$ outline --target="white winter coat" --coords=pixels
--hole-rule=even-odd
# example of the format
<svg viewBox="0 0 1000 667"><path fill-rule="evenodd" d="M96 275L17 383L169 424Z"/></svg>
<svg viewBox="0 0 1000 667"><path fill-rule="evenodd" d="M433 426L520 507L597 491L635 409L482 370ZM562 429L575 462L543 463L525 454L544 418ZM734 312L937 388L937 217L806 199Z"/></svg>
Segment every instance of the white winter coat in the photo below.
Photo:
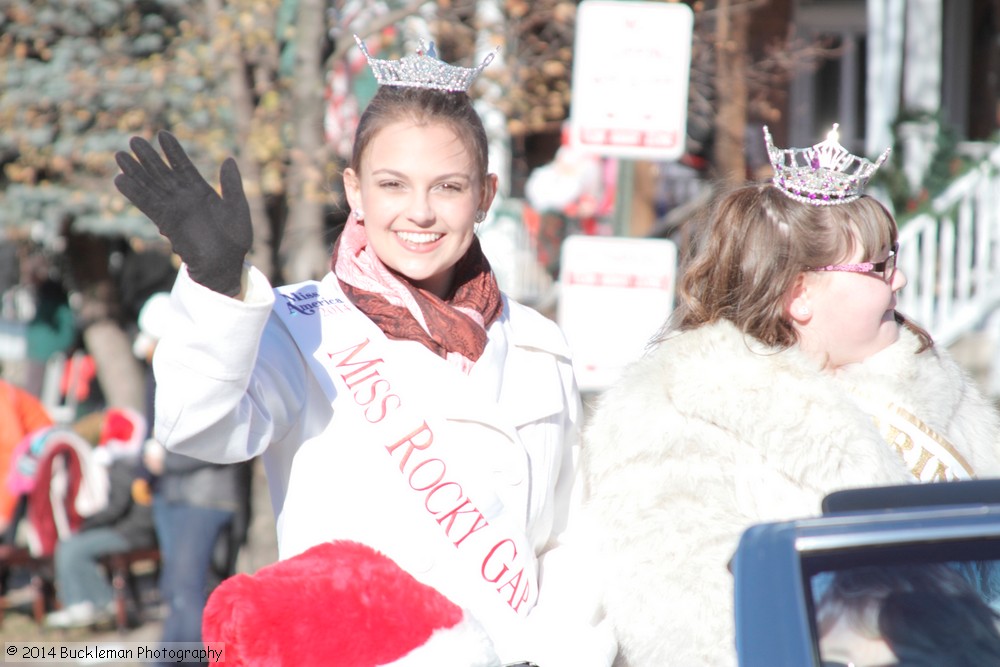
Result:
<svg viewBox="0 0 1000 667"><path fill-rule="evenodd" d="M843 488L914 482L898 455L880 438L871 418L848 393L858 391L904 407L949 439L981 478L1000 474L997 415L947 354L933 349L917 355L918 339L905 329L898 342L862 363L829 375L796 348L773 351L746 337L726 321L673 336L628 369L618 384L603 395L585 434L585 463L590 483L590 508L600 527L607 612L621 646L617 667L719 667L735 665L732 576L726 568L743 530L755 523L818 515L823 495Z"/></svg>
<svg viewBox="0 0 1000 667"><path fill-rule="evenodd" d="M570 547L567 523L580 489L575 483L579 398L564 337L552 321L505 298L503 316L488 329L489 344L468 377L416 342L386 340L383 349L408 370L425 404L429 397L470 476L481 487L464 489L470 498L486 498L483 515L501 516L523 536L546 579L527 623L497 601L502 597L486 587L457 556L458 549L435 533L424 508L373 479L393 471L397 461L359 455L360 448L387 444L366 442L367 432L347 428L339 394L333 406L285 326L272 311L275 296L263 275L251 268L244 301L226 298L192 281L183 269L171 294L177 320L156 348L154 367L157 379L156 435L169 449L213 461L236 461L262 456L277 523L279 557L287 558L328 539L352 539L371 545L472 613L487 628L503 661L534 660L545 666L609 665L614 648L609 632L596 629L596 590L587 585L583 552ZM446 488L433 501L440 504L447 497Z"/></svg>

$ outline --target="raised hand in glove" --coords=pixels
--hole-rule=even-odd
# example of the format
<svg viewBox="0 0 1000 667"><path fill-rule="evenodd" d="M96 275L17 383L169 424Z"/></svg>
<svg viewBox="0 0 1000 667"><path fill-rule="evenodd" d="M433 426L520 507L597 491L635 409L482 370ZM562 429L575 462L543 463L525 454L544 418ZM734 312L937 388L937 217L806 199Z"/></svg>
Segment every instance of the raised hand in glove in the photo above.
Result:
<svg viewBox="0 0 1000 667"><path fill-rule="evenodd" d="M244 259L252 244L252 228L249 208L236 162L232 157L225 160L220 171L221 197L199 173L175 137L168 132L160 131L158 139L169 166L150 143L139 137L133 137L129 144L136 157L124 151L116 153L116 161L122 172L113 179L119 191L156 224L162 234L172 242L173 249L186 264L192 279L214 291L230 296L237 296L241 290L241 276Z"/></svg>

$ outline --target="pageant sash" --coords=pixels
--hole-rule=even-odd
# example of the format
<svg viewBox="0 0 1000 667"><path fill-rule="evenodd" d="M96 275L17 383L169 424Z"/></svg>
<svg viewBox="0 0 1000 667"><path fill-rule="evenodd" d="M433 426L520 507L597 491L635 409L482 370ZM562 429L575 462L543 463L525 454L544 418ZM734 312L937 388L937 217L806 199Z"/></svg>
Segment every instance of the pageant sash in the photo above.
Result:
<svg viewBox="0 0 1000 667"><path fill-rule="evenodd" d="M444 420L425 405L423 397L432 392L414 380L379 328L350 302L338 288L332 272L321 282L310 281L278 288L274 309L293 337L337 412L349 419L351 432L364 433L357 444L359 455L367 456L372 465L418 513L426 516L428 529L454 547L476 581L489 590L485 597L495 599L519 616L525 616L537 601L537 563L522 531L505 524L500 498L467 467L458 443L448 442Z"/></svg>
<svg viewBox="0 0 1000 667"><path fill-rule="evenodd" d="M880 433L886 441L900 456L913 476L920 482L951 481L975 478L975 474L971 466L948 440L914 415L900 406L890 403L882 409L872 413Z"/></svg>

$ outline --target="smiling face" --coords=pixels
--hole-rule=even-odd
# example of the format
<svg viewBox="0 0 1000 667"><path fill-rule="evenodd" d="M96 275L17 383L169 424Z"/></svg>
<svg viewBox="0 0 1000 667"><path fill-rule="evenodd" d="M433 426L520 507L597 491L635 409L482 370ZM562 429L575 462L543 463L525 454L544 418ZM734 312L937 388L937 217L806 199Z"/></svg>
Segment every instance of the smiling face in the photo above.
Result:
<svg viewBox="0 0 1000 667"><path fill-rule="evenodd" d="M412 283L443 298L450 291L455 265L469 249L473 239L476 212L488 210L496 191L496 176L482 175L470 146L445 122L420 122L410 119L401 119L384 126L372 137L356 169L350 168L344 171L345 190L352 210L362 212L367 239L375 253L386 266L409 279Z"/></svg>

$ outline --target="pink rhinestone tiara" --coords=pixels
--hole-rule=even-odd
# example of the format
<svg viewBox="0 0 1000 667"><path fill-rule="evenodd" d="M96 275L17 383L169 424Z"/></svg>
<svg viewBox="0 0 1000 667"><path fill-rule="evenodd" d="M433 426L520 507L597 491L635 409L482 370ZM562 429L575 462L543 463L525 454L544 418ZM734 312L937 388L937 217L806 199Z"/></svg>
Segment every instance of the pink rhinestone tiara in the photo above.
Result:
<svg viewBox="0 0 1000 667"><path fill-rule="evenodd" d="M426 46L422 40L416 54L405 56L398 60L376 59L370 55L363 41L355 34L355 40L365 56L378 84L383 85L424 88L455 92L466 92L483 70L494 58L499 49L488 54L479 66L471 68L450 65L437 58L433 43Z"/></svg>
<svg viewBox="0 0 1000 667"><path fill-rule="evenodd" d="M824 141L808 148L781 149L774 146L768 127L763 128L766 146L770 162L774 170L773 183L788 196L798 201L819 206L843 204L857 199L870 179L889 155L890 149L886 149L874 163L865 158L853 155L839 144L838 124L834 124L832 129Z"/></svg>

